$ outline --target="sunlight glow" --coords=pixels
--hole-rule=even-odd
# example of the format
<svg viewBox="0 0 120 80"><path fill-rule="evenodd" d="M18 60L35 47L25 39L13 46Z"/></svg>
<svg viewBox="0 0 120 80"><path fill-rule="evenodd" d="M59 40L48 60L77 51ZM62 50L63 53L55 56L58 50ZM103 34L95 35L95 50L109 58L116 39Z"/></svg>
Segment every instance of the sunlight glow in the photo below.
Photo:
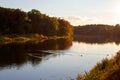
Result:
<svg viewBox="0 0 120 80"><path fill-rule="evenodd" d="M115 11L116 19L119 19L120 17L120 4L116 3L118 4L115 6Z"/></svg>
<svg viewBox="0 0 120 80"><path fill-rule="evenodd" d="M115 10L117 14L120 14L120 4L117 3L116 8Z"/></svg>
<svg viewBox="0 0 120 80"><path fill-rule="evenodd" d="M115 19L116 21L114 22L119 23L120 23L120 1L118 1L115 6Z"/></svg>

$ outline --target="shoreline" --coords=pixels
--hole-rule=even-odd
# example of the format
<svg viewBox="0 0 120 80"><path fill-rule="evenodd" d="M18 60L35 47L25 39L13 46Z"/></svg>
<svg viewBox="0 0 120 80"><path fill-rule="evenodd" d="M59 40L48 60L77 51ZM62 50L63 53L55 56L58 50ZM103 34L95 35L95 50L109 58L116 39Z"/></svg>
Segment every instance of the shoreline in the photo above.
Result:
<svg viewBox="0 0 120 80"><path fill-rule="evenodd" d="M103 59L102 61L98 63L89 71L82 75L79 74L76 79L77 80L120 80L120 76L119 78L120 74L120 52L119 50L116 54L116 55L109 59L107 58Z"/></svg>
<svg viewBox="0 0 120 80"><path fill-rule="evenodd" d="M35 42L33 41L43 42L47 40L54 39L60 39L64 38L63 39L71 37L69 36L46 36L37 34L33 34L31 35L18 35L13 37L12 35L1 35L0 38L0 44L4 44L17 43L25 43L30 41L33 42L31 41Z"/></svg>

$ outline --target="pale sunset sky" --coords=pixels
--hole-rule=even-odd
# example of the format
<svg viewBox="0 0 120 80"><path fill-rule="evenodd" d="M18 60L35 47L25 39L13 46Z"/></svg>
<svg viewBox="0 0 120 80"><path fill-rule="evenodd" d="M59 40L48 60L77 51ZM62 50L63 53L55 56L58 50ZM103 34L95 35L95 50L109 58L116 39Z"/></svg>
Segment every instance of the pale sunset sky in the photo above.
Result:
<svg viewBox="0 0 120 80"><path fill-rule="evenodd" d="M30 11L32 9L36 9L40 11L42 13L46 14L50 16L60 17L65 19L69 21L72 25L77 25L94 24L109 24L111 25L120 24L120 0L0 0L0 5L1 7L14 8L19 8L25 11Z"/></svg>

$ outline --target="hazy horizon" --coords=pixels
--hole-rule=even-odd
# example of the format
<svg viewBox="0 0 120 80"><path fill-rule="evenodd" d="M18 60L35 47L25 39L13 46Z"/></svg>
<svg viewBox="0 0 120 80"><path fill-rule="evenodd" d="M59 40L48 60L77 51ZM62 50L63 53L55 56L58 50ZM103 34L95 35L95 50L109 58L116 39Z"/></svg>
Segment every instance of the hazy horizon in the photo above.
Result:
<svg viewBox="0 0 120 80"><path fill-rule="evenodd" d="M0 6L3 7L15 8L19 8L25 11L30 11L32 9L36 9L40 11L45 14L49 15L50 16L60 17L65 19L69 21L72 25L78 25L95 24L108 24L112 25L119 24L120 22L120 1L118 0L108 0L110 1L106 0L98 0L100 1L94 0L73 0L75 1L69 0L60 0L62 1L50 0L49 1L47 0L42 1L36 0L27 0L23 1L17 0L13 1L9 0L2 0L4 1L0 1Z"/></svg>

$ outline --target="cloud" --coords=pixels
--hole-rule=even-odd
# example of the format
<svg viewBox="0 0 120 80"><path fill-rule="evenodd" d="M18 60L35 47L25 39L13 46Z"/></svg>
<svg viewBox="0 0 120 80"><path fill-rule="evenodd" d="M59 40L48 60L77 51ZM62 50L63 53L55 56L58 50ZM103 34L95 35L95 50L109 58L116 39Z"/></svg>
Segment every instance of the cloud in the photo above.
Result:
<svg viewBox="0 0 120 80"><path fill-rule="evenodd" d="M90 24L98 22L98 19L96 18L83 17L79 16L69 16L65 17L61 17L66 20L67 20L73 25L81 25Z"/></svg>
<svg viewBox="0 0 120 80"><path fill-rule="evenodd" d="M66 17L61 17L64 19L70 22L71 24L76 26L79 25L93 24L110 24L111 25L118 24L120 21L117 21L119 20L114 17L91 17L83 16L85 17L79 16L64 16Z"/></svg>

